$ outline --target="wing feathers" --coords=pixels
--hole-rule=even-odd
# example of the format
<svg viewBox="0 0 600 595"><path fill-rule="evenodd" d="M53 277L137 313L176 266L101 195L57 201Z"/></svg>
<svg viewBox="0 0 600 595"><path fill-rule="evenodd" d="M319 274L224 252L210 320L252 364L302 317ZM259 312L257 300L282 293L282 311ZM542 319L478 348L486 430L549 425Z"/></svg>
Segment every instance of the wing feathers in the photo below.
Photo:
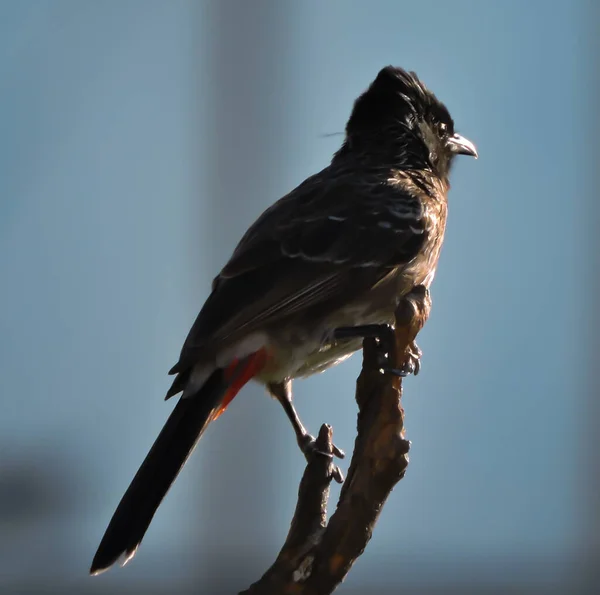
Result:
<svg viewBox="0 0 600 595"><path fill-rule="evenodd" d="M427 237L421 200L396 184L382 183L381 176L349 173L335 177L326 170L306 181L267 210L246 233L213 285L213 290L186 339L179 362L171 371L178 372L197 361L199 354L207 346L231 339L236 335L274 324L305 309L336 304L368 291L392 269L407 263L416 255Z"/></svg>

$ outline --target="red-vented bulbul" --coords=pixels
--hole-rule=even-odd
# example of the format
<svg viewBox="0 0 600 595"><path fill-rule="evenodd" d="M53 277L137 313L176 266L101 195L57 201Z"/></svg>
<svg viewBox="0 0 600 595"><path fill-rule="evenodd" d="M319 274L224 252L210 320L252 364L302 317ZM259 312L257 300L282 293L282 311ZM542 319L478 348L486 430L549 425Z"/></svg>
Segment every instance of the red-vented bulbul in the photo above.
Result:
<svg viewBox="0 0 600 595"><path fill-rule="evenodd" d="M399 68L385 67L355 103L347 124L344 142L327 167L304 182L265 211L244 235L224 268L213 281L212 290L189 333L177 364L169 372L176 375L167 397L183 394L115 511L93 561L90 573L101 573L123 556L125 562L133 557L157 509L208 424L217 418L249 379L263 384L282 404L293 425L299 445L307 457L314 449L314 440L301 423L291 402L291 380L325 370L361 348L362 338L392 324L398 300L418 286L428 288L433 280L445 230L450 167L456 154L477 155L474 144L454 132L454 124L447 109L415 75Z"/></svg>

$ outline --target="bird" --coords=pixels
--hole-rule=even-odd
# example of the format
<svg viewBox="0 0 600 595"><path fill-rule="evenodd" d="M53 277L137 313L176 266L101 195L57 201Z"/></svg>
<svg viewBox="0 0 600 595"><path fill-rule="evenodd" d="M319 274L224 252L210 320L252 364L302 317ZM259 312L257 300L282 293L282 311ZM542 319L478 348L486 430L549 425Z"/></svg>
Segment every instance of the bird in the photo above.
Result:
<svg viewBox="0 0 600 595"><path fill-rule="evenodd" d="M180 395L179 400L121 500L105 532L89 570L96 576L120 560L123 565L133 558L158 507L209 424L219 417L246 383L257 380L281 404L293 427L297 441L306 458L318 455L314 439L301 422L292 401L292 380L324 371L362 348L363 337L380 335L393 326L395 309L402 298L419 286L429 290L435 274L445 233L450 172L456 155L478 156L475 144L457 133L448 109L413 72L386 65L354 103L345 130L344 140L326 168L311 176L263 212L242 237L224 267L212 282L212 289L185 340L179 358L169 373L175 377L165 399ZM418 373L420 353L416 344L407 370L382 366L382 373ZM336 447L334 453L341 457L344 453Z"/></svg>

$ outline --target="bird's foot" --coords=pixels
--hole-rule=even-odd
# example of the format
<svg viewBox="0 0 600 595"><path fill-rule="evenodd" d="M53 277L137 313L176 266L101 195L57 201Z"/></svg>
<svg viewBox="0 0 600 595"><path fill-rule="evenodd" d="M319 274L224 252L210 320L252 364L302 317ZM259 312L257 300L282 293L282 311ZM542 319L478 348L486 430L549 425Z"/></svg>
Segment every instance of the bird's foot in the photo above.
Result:
<svg viewBox="0 0 600 595"><path fill-rule="evenodd" d="M375 335L376 349L376 364L380 372L385 374L386 373L397 376L401 375L401 370L395 368L390 359L391 354L393 354L395 349L395 329L390 325L379 325L379 334Z"/></svg>
<svg viewBox="0 0 600 595"><path fill-rule="evenodd" d="M382 366L382 371L401 377L405 377L412 374L416 376L419 374L421 367L421 361L422 352L414 340L409 346L404 364L399 368L386 368Z"/></svg>
<svg viewBox="0 0 600 595"><path fill-rule="evenodd" d="M379 370L383 373L388 373L396 376L405 377L411 374L417 375L420 370L420 360L422 353L414 340L410 345L406 356L406 360L402 367L397 368L390 364L390 354L394 353L396 337L394 327L387 324L375 324L352 327L342 327L335 329L333 334L334 338L340 340L354 338L373 338L376 340L377 352L377 365Z"/></svg>
<svg viewBox="0 0 600 595"><path fill-rule="evenodd" d="M324 456L333 459L334 456L341 459L345 457L345 453L334 444L332 444L332 452L330 453L319 449L317 445L317 441L311 434L306 433L298 438L298 444L307 461L310 462L314 456ZM336 465L332 465L332 476L337 483L342 483L344 478L341 469Z"/></svg>

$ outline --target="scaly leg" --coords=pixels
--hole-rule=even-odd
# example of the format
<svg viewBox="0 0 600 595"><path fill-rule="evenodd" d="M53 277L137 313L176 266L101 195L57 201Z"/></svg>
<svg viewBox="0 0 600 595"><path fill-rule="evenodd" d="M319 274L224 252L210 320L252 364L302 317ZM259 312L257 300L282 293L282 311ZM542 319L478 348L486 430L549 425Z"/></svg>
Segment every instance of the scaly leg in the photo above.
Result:
<svg viewBox="0 0 600 595"><path fill-rule="evenodd" d="M281 404L285 412L293 427L299 447L308 461L315 454L321 454L327 456L331 455L317 450L315 445L316 441L314 437L308 432L302 423L293 404L292 399L291 380L280 383L273 383L268 385L267 388L271 395L277 399ZM344 458L345 453L333 444L333 454L339 458ZM342 475L340 470L336 468L337 470L334 476L336 480L341 481Z"/></svg>

